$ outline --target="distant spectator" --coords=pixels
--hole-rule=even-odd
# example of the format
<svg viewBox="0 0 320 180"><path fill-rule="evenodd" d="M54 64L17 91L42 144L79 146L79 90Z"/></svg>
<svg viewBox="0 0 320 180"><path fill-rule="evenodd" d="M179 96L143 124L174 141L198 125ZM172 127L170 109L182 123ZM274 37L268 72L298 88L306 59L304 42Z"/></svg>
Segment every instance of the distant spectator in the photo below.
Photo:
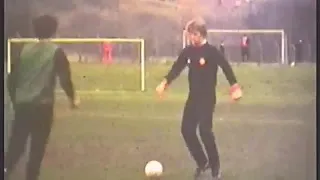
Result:
<svg viewBox="0 0 320 180"><path fill-rule="evenodd" d="M113 49L111 44L108 42L103 42L102 46L102 50L103 54L102 55L102 63L105 64L111 64L112 62L112 53Z"/></svg>
<svg viewBox="0 0 320 180"><path fill-rule="evenodd" d="M242 62L249 61L250 55L250 41L249 37L245 34L244 34L241 39L241 45L240 43L241 52Z"/></svg>
<svg viewBox="0 0 320 180"><path fill-rule="evenodd" d="M220 46L219 44L219 49L223 56L225 56L225 50L224 41L221 41Z"/></svg>
<svg viewBox="0 0 320 180"><path fill-rule="evenodd" d="M79 63L83 63L87 60L86 59L83 55L82 53L83 53L84 48L82 46L84 45L80 45L79 49L78 50L78 54L77 52L78 56L78 61ZM80 34L77 34L76 38L77 36L77 38L81 38Z"/></svg>
<svg viewBox="0 0 320 180"><path fill-rule="evenodd" d="M300 40L295 44L295 62L297 63L301 63L303 60L303 42L304 41Z"/></svg>

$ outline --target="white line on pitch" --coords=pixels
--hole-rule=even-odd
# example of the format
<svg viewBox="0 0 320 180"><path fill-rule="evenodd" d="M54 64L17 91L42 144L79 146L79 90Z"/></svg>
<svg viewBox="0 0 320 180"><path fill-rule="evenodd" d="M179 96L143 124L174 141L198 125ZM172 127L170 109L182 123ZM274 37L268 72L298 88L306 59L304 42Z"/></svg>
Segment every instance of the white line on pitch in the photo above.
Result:
<svg viewBox="0 0 320 180"><path fill-rule="evenodd" d="M78 92L76 93L85 94L98 94L113 93L115 94L120 93L142 93L141 91L137 90L137 91L121 90L79 90L75 92ZM62 90L58 90L54 92L58 93L64 93L64 91Z"/></svg>
<svg viewBox="0 0 320 180"><path fill-rule="evenodd" d="M106 118L106 121L108 118L112 118L126 120L147 119L151 121L154 120L158 120L160 121L176 119L177 120L181 120L181 116L172 116L168 117L164 116L151 116L123 115L119 114L101 113L94 112L94 113L85 112L81 112L77 111L79 112L73 112L67 115L69 116L78 115L76 116L86 117L91 118L89 117L102 118ZM287 120L289 119L283 120L273 120L273 117L268 118L268 120L258 119L254 120L242 119L239 120L235 119L224 119L220 117L213 118L213 122L222 123L226 122L237 123L257 124L258 125L272 124L279 125L305 125L305 123L301 121L297 120ZM57 115L58 117L60 116L61 118L61 115Z"/></svg>

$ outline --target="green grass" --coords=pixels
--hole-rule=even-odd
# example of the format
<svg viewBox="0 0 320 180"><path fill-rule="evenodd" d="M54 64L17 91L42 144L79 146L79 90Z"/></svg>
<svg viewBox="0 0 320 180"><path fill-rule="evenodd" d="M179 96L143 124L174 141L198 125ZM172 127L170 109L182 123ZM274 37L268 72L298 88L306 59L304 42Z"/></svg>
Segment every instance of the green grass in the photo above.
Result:
<svg viewBox="0 0 320 180"><path fill-rule="evenodd" d="M147 92L139 92L139 67L126 65L106 67L101 65L77 64L72 64L73 78L82 101L81 108L75 111L69 110L65 95L61 93L57 93L56 118L41 172L41 180L73 179L84 180L144 180L143 168L147 161L155 159L163 163L164 167L164 173L163 180L191 180L195 165L188 153L180 134L181 114L187 92L186 72L182 74L174 83L167 93L166 98L161 100L156 97L154 89L170 66L166 65L148 65L146 74ZM216 136L220 154L224 180L310 180L315 178L315 67L307 66L293 68L264 66L258 67L242 65L233 68L244 90L244 98L238 103L230 103L228 95L229 86L223 75L219 77L217 110L214 116L214 126L213 130ZM15 177L20 177L24 174L19 167Z"/></svg>

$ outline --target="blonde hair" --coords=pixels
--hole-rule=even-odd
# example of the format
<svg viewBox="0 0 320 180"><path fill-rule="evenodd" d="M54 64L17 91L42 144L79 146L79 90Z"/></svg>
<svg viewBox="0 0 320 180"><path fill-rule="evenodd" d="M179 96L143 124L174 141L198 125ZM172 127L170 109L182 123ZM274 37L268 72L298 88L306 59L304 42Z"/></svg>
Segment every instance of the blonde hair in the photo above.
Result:
<svg viewBox="0 0 320 180"><path fill-rule="evenodd" d="M188 22L187 23L185 27L185 30L190 33L199 32L201 36L206 37L207 35L207 31L206 24L203 18L195 18L193 19Z"/></svg>

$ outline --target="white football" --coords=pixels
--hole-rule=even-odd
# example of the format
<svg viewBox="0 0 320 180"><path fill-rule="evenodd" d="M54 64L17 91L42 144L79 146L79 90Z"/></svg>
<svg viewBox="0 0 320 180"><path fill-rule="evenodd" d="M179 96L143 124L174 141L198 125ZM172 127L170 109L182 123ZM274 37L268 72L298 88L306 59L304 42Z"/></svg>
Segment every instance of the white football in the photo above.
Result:
<svg viewBox="0 0 320 180"><path fill-rule="evenodd" d="M150 161L146 164L145 169L145 173L147 177L158 177L162 175L163 171L163 167L161 163L157 161L153 160L151 161Z"/></svg>
<svg viewBox="0 0 320 180"><path fill-rule="evenodd" d="M292 67L296 66L295 65L295 62L294 61L289 65Z"/></svg>

